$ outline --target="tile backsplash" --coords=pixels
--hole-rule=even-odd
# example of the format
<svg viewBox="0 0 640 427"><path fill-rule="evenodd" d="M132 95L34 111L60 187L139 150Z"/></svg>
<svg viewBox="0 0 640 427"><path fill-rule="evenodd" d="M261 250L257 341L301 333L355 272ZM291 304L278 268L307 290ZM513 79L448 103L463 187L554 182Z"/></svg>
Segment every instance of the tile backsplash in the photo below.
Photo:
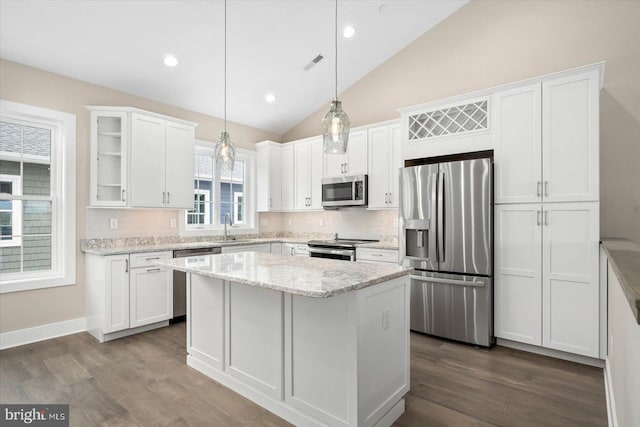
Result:
<svg viewBox="0 0 640 427"><path fill-rule="evenodd" d="M386 240L397 238L397 209L374 211L357 208L336 210L305 212L286 212L258 213L257 218L260 235L269 236L324 236L328 238L336 233L343 238L368 238ZM87 208L87 220L86 239L168 236L179 236L180 211L160 209L119 209ZM111 219L117 219L118 229L111 229ZM176 221L176 228L171 227L172 218Z"/></svg>

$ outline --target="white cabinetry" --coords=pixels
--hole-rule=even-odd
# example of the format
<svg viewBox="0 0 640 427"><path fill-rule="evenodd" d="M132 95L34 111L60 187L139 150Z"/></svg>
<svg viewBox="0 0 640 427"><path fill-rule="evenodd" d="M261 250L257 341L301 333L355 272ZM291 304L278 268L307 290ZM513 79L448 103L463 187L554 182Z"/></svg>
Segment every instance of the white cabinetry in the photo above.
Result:
<svg viewBox="0 0 640 427"><path fill-rule="evenodd" d="M193 207L193 177L195 124L166 116L126 107L109 107L87 106L91 113L91 206L149 207L158 208L189 209Z"/></svg>
<svg viewBox="0 0 640 427"><path fill-rule="evenodd" d="M495 155L495 203L532 203L536 202L597 201L599 197L598 190L599 161L598 124L599 104L598 100L599 76L598 69L588 72L577 74L500 92L495 95L496 140Z"/></svg>
<svg viewBox="0 0 640 427"><path fill-rule="evenodd" d="M342 155L338 154L324 154L324 177L340 177L344 175L362 175L367 174L367 130L358 130L350 132L346 153Z"/></svg>
<svg viewBox="0 0 640 427"><path fill-rule="evenodd" d="M398 208L399 182L399 169L402 165L400 158L401 141L400 140L400 124L392 124L368 129L368 208Z"/></svg>
<svg viewBox="0 0 640 427"><path fill-rule="evenodd" d="M388 249L359 248L356 248L356 261L360 262L379 263L387 263L398 264L399 260L398 250Z"/></svg>
<svg viewBox="0 0 640 427"><path fill-rule="evenodd" d="M94 206L126 206L128 195L128 119L127 113L91 111L90 127L91 137L91 146L90 203Z"/></svg>
<svg viewBox="0 0 640 427"><path fill-rule="evenodd" d="M193 208L193 186L194 146L195 130L193 126L188 126L158 118L137 113L131 113L131 206L146 207Z"/></svg>
<svg viewBox="0 0 640 427"><path fill-rule="evenodd" d="M294 180L295 182L294 171L294 146L291 144L284 144L281 151L282 173L282 211L291 211L294 209L295 191Z"/></svg>
<svg viewBox="0 0 640 427"><path fill-rule="evenodd" d="M287 243L283 243L282 250L282 256L300 256L309 257L309 252L308 245L306 244Z"/></svg>
<svg viewBox="0 0 640 427"><path fill-rule="evenodd" d="M172 251L104 256L86 254L86 286L87 330L101 342L164 326L173 315L173 271L156 266L152 261L172 257Z"/></svg>
<svg viewBox="0 0 640 427"><path fill-rule="evenodd" d="M497 92L494 96L495 140L495 335L500 338L596 358L600 356L598 245L599 233L598 152L599 148L598 125L600 74L602 70L599 65L553 77L543 78L536 82Z"/></svg>
<svg viewBox="0 0 640 427"><path fill-rule="evenodd" d="M257 178L257 212L279 211L282 209L282 179L283 175L281 145L271 141L264 141L256 144Z"/></svg>
<svg viewBox="0 0 640 427"><path fill-rule="evenodd" d="M130 314L129 327L134 328L173 318L173 271L155 265L152 261L172 257L172 252L133 254L129 257L131 265L129 287L129 300Z"/></svg>
<svg viewBox="0 0 640 427"><path fill-rule="evenodd" d="M554 203L550 204L525 204L497 205L495 211L496 236L495 273L495 334L501 338L593 357L599 357L599 334L598 219L598 203Z"/></svg>
<svg viewBox="0 0 640 427"><path fill-rule="evenodd" d="M309 139L297 142L293 146L294 153L295 197L295 210L318 210L322 208L321 201L321 189L323 154L322 137L316 137Z"/></svg>

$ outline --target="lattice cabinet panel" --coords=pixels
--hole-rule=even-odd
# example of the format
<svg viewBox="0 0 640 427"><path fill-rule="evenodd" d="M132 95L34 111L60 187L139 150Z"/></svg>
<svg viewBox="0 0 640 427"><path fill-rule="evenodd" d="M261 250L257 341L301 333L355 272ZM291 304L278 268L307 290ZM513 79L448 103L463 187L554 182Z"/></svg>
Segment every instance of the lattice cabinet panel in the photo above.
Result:
<svg viewBox="0 0 640 427"><path fill-rule="evenodd" d="M408 128L409 132L408 139L410 140L426 139L450 135L455 135L473 131L484 130L488 129L488 101L485 99L473 102L426 112L419 113L409 116Z"/></svg>

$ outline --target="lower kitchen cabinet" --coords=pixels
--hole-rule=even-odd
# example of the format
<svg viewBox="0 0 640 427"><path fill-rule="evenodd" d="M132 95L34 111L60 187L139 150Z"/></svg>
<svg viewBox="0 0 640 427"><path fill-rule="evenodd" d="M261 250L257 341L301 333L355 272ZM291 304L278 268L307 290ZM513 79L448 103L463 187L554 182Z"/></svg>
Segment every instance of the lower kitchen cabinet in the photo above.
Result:
<svg viewBox="0 0 640 427"><path fill-rule="evenodd" d="M165 258L172 258L172 252L156 252L103 256L86 253L86 292L87 330L101 342L129 335L158 327L165 326L173 315L173 275L171 270L156 266L152 261Z"/></svg>
<svg viewBox="0 0 640 427"><path fill-rule="evenodd" d="M129 295L130 314L129 327L133 328L158 322L169 319L173 317L173 271L158 267L147 267L131 269L129 285L130 290Z"/></svg>
<svg viewBox="0 0 640 427"><path fill-rule="evenodd" d="M598 270L599 203L549 203L545 204L529 204L495 205L495 335L501 338L591 357L599 357L599 277Z"/></svg>
<svg viewBox="0 0 640 427"><path fill-rule="evenodd" d="M356 261L361 262L390 264L398 264L399 260L398 250L392 249L384 249L362 248L356 248Z"/></svg>

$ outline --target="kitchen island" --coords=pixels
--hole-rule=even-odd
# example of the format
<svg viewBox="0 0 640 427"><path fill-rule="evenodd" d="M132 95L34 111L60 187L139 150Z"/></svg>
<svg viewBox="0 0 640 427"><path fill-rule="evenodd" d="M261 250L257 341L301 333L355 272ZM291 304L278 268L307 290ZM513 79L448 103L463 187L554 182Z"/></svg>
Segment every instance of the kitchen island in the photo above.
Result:
<svg viewBox="0 0 640 427"><path fill-rule="evenodd" d="M404 412L404 397L409 388L409 269L393 265L378 265L312 258L296 258L253 252L237 253L162 260L156 264L187 272L187 364L281 417L297 425L323 426L389 426Z"/></svg>

